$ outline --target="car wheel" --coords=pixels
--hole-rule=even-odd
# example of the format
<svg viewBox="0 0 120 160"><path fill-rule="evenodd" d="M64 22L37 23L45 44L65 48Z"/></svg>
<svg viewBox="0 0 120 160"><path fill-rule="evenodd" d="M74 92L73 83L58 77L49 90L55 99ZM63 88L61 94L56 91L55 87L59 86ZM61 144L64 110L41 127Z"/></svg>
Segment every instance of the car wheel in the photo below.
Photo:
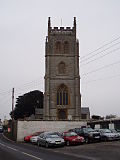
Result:
<svg viewBox="0 0 120 160"><path fill-rule="evenodd" d="M49 146L49 145L46 141L45 146L47 149Z"/></svg>
<svg viewBox="0 0 120 160"><path fill-rule="evenodd" d="M68 142L67 140L66 145L69 146L70 144L69 140Z"/></svg>

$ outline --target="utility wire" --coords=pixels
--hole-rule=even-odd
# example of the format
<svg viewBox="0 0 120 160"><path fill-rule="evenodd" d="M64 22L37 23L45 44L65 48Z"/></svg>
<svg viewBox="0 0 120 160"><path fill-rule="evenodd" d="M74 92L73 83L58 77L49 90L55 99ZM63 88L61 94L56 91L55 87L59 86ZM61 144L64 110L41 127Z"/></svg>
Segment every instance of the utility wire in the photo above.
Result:
<svg viewBox="0 0 120 160"><path fill-rule="evenodd" d="M91 52L86 55L81 57L82 60L85 56L86 57L99 50L112 43L118 40L119 38L120 40L120 37L117 38L101 46L95 50Z"/></svg>
<svg viewBox="0 0 120 160"><path fill-rule="evenodd" d="M117 48L113 50L109 52L108 52L105 54L97 58L87 62L87 63L82 64L81 66L87 65L88 64L92 62L100 59L107 55L108 55L117 51L120 50L120 48Z"/></svg>
<svg viewBox="0 0 120 160"><path fill-rule="evenodd" d="M35 83L39 83L37 82L41 83L41 79L36 79L36 80L29 82L17 87L17 86L14 88L20 89L33 84Z"/></svg>
<svg viewBox="0 0 120 160"><path fill-rule="evenodd" d="M119 44L120 42L116 43L109 47L95 54L90 56L91 57L86 58L80 62L83 63L85 61L86 61L97 55L98 55L103 52L107 51L109 49Z"/></svg>
<svg viewBox="0 0 120 160"><path fill-rule="evenodd" d="M4 91L0 92L0 95L4 95L3 96L7 94L10 94L12 90L13 89L6 91Z"/></svg>
<svg viewBox="0 0 120 160"><path fill-rule="evenodd" d="M118 61L113 63L112 63L108 65L106 65L102 67L92 71L85 74L81 75L81 78L83 76L87 76L89 74L96 72L105 68L107 68L120 63L120 61Z"/></svg>
<svg viewBox="0 0 120 160"><path fill-rule="evenodd" d="M35 86L35 83L39 83L42 84L42 82L38 79L39 80L35 80L24 84L18 87L16 85L15 88L16 92L18 90L24 90L22 88L32 87L30 86L34 87ZM6 91L2 91L1 90L0 95L5 96L8 94L11 94L12 90L13 89L11 89ZM36 85L37 87L38 85L39 84Z"/></svg>
<svg viewBox="0 0 120 160"><path fill-rule="evenodd" d="M27 87L23 89L19 89L19 91L17 90L15 90L15 95L18 95L23 94L22 91L28 89L29 87ZM39 84L37 84L33 86L35 90L35 87L39 86ZM30 88L31 88L32 87L30 87ZM30 91L29 90L29 92L30 92Z"/></svg>
<svg viewBox="0 0 120 160"><path fill-rule="evenodd" d="M86 84L98 81L106 80L111 79L118 77L120 77L120 74L116 75L115 75L103 78L91 80L86 82L81 83L83 84Z"/></svg>

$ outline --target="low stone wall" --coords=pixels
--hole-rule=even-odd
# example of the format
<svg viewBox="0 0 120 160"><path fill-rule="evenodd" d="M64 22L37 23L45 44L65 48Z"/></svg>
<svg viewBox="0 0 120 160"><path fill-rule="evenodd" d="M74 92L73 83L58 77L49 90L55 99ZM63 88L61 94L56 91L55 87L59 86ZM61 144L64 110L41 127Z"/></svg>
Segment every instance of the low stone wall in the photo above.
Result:
<svg viewBox="0 0 120 160"><path fill-rule="evenodd" d="M61 132L66 131L69 129L75 128L75 127L77 128L82 126L86 126L87 124L87 122L79 121L18 121L17 124L17 141L23 141L25 136L26 136L38 131L57 131Z"/></svg>

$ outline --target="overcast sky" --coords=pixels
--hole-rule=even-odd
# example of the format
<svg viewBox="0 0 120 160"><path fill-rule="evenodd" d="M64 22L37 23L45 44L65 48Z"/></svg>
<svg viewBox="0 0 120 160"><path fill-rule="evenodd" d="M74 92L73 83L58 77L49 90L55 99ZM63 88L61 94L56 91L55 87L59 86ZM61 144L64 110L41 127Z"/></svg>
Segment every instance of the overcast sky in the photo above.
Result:
<svg viewBox="0 0 120 160"><path fill-rule="evenodd" d="M53 0L0 0L0 119L9 118L9 113L11 110L11 100L12 88L15 87L15 99L19 96L33 90L39 90L44 91L45 57L45 38L47 35L47 23L48 17L51 17L52 26L73 26L73 17L76 17L77 23L77 37L80 43L80 68L81 84L82 106L85 107L90 107L91 115L95 114L103 116L110 114L114 114L120 117L120 1L118 0L59 0L61 1Z"/></svg>

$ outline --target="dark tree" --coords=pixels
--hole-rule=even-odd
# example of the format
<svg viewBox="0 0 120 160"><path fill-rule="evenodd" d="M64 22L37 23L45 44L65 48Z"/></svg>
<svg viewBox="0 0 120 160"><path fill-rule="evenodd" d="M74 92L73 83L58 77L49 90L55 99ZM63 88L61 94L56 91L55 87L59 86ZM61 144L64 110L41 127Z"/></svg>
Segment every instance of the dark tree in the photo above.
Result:
<svg viewBox="0 0 120 160"><path fill-rule="evenodd" d="M35 90L18 97L16 103L15 107L12 114L12 110L10 113L11 117L13 116L16 121L17 119L31 116L33 114L35 114L35 108L43 108L43 92L36 90Z"/></svg>
<svg viewBox="0 0 120 160"><path fill-rule="evenodd" d="M92 115L92 119L95 120L103 120L105 118L98 115Z"/></svg>
<svg viewBox="0 0 120 160"><path fill-rule="evenodd" d="M111 114L110 115L106 115L106 119L116 118L118 116Z"/></svg>

